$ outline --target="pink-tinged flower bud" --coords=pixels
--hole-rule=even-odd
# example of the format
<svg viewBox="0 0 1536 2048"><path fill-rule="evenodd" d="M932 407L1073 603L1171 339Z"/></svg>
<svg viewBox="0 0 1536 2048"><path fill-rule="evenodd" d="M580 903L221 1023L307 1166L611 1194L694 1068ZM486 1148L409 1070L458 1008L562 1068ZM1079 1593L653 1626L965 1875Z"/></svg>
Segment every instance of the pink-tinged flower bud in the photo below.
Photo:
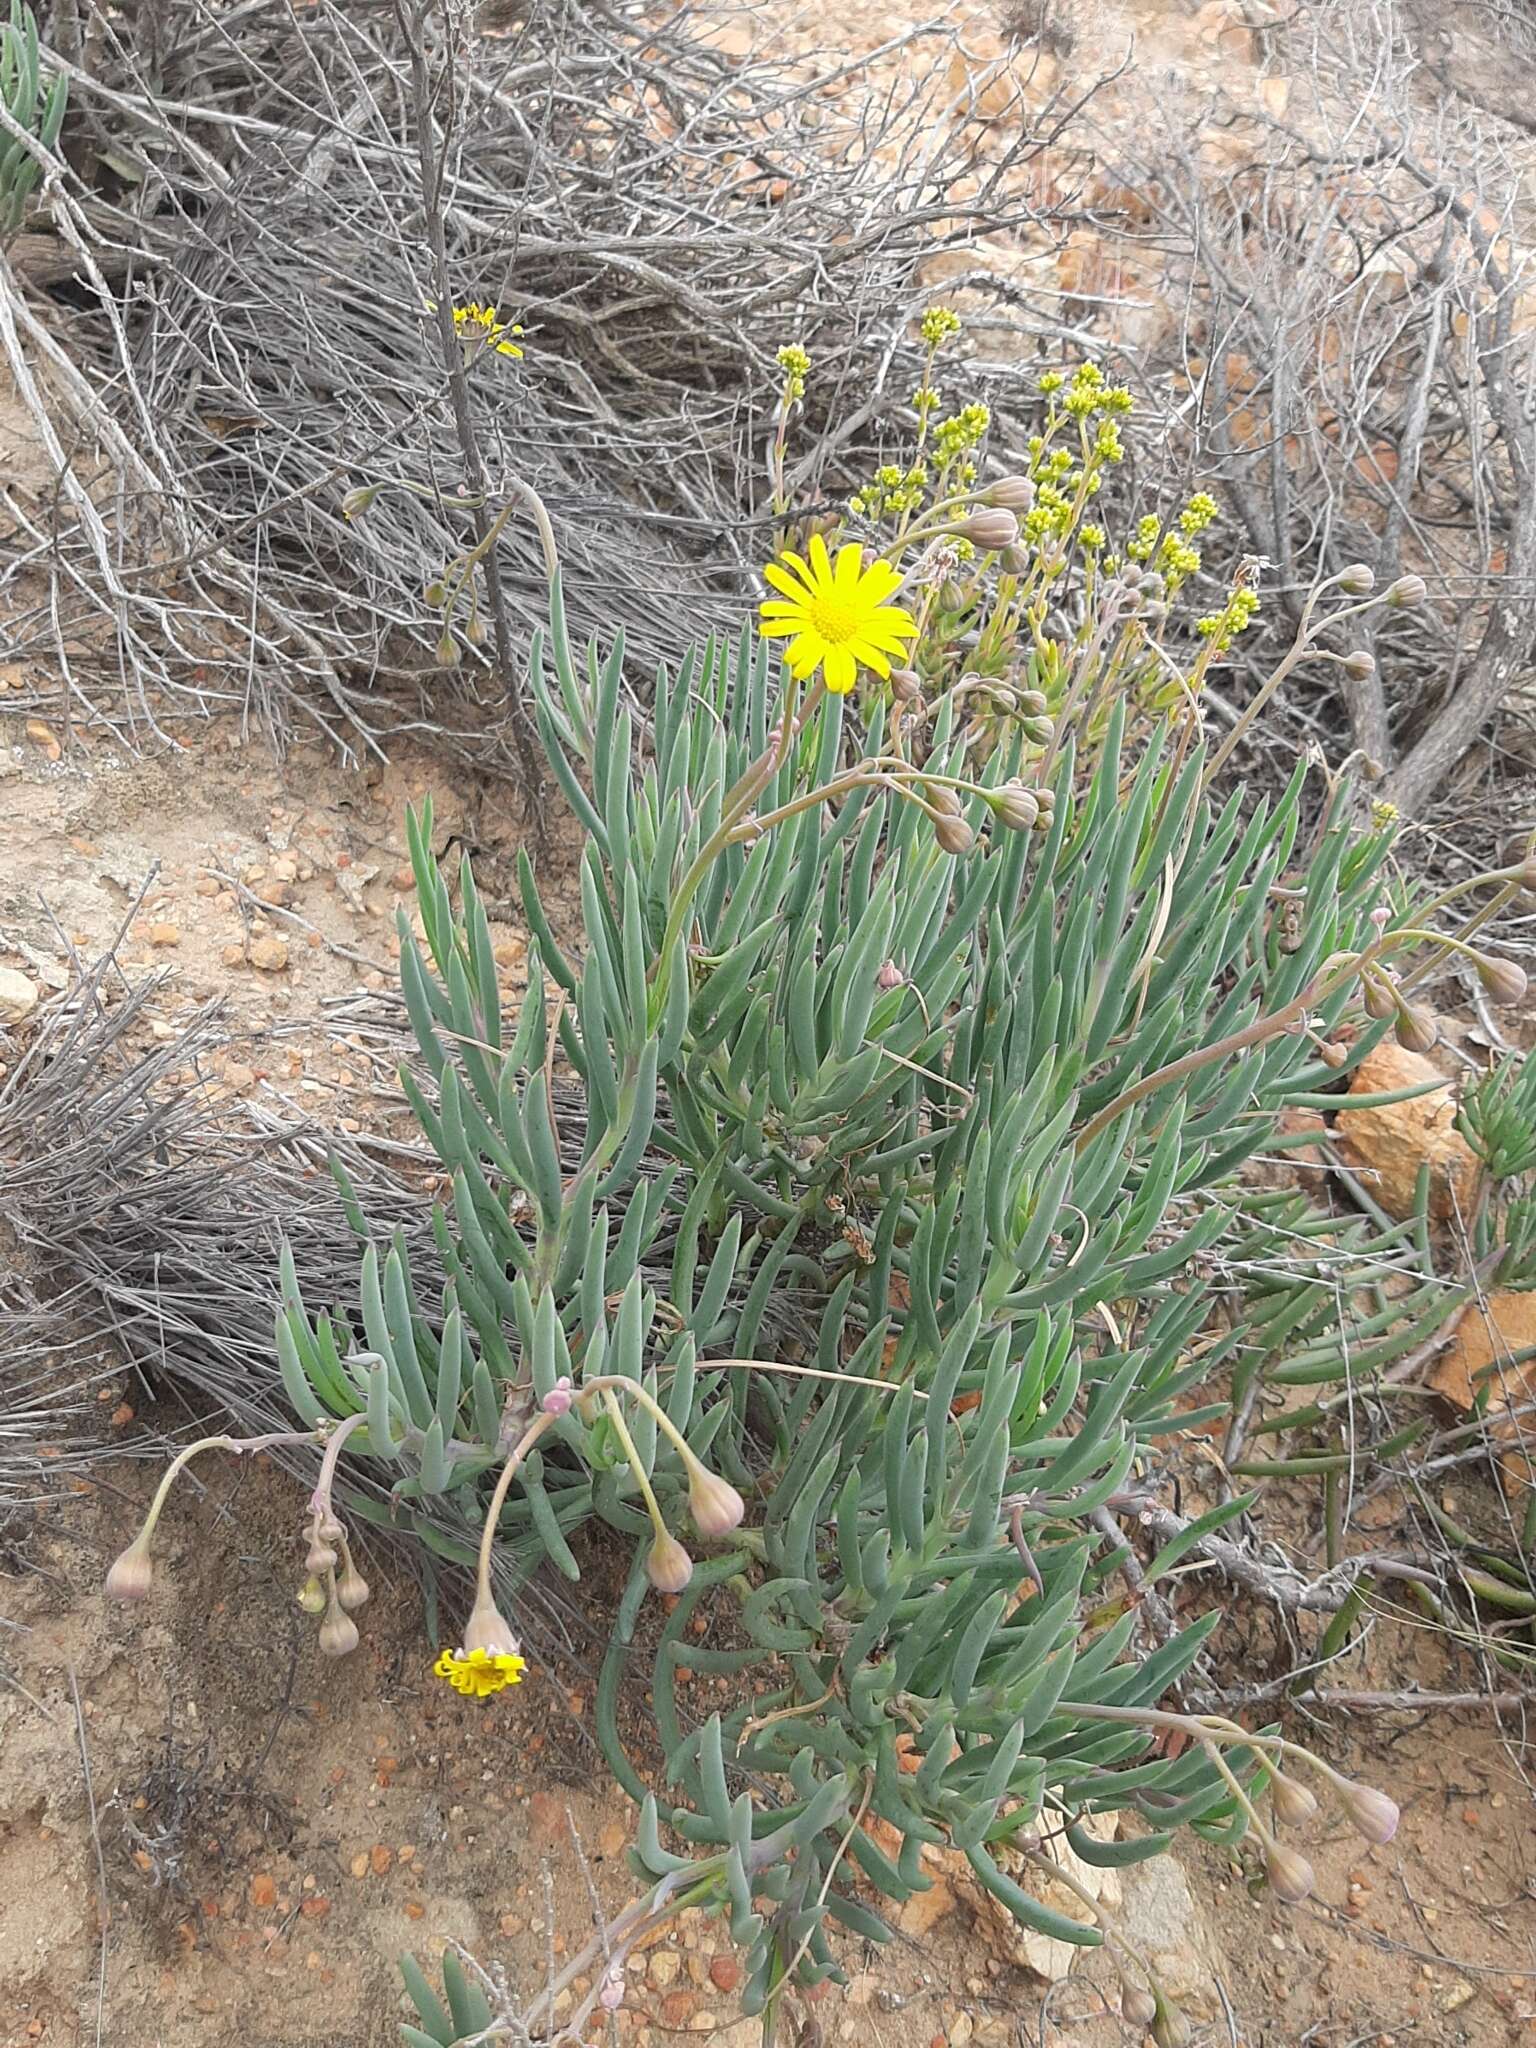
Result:
<svg viewBox="0 0 1536 2048"><path fill-rule="evenodd" d="M1275 1771L1271 1780L1271 1797L1276 1816L1287 1826L1301 1826L1317 1814L1319 1802L1308 1787Z"/></svg>
<svg viewBox="0 0 1536 2048"><path fill-rule="evenodd" d="M329 1609L319 1631L319 1647L323 1655L332 1658L341 1658L356 1650L361 1639L355 1622L334 1603Z"/></svg>
<svg viewBox="0 0 1536 2048"><path fill-rule="evenodd" d="M1017 779L1004 783L991 800L991 806L999 821L1010 830L1023 831L1032 829L1039 817L1040 807L1037 794Z"/></svg>
<svg viewBox="0 0 1536 2048"><path fill-rule="evenodd" d="M1299 1904L1309 1896L1314 1889L1315 1877L1310 1863L1296 1851L1282 1844L1275 1844L1266 1855L1266 1872L1269 1886L1279 1900L1287 1904Z"/></svg>
<svg viewBox="0 0 1536 2048"><path fill-rule="evenodd" d="M1339 1785L1340 1798L1350 1823L1365 1840L1376 1846L1383 1846L1393 1839L1400 1821L1400 1808L1390 1796L1371 1786L1345 1781Z"/></svg>
<svg viewBox="0 0 1536 2048"><path fill-rule="evenodd" d="M145 1599L151 1590L153 1579L153 1565L147 1542L142 1537L137 1539L116 1558L106 1574L105 1591L110 1598L126 1602L133 1602Z"/></svg>
<svg viewBox="0 0 1536 2048"><path fill-rule="evenodd" d="M718 1475L700 1467L690 1473L689 1508L691 1517L700 1536L709 1539L723 1538L738 1527L744 1518L745 1503L737 1490Z"/></svg>
<svg viewBox="0 0 1536 2048"><path fill-rule="evenodd" d="M1368 650L1356 649L1342 657L1341 665L1346 675L1357 681L1366 680L1375 673L1377 664Z"/></svg>
<svg viewBox="0 0 1536 2048"><path fill-rule="evenodd" d="M887 959L878 970L876 977L876 985L883 992L890 992L905 986L907 978L901 967L893 959Z"/></svg>
<svg viewBox="0 0 1536 2048"><path fill-rule="evenodd" d="M980 503L985 506L1001 508L1016 514L1029 511L1035 502L1036 490L1034 482L1026 475L1014 473L1006 476L987 486L980 495Z"/></svg>
<svg viewBox="0 0 1536 2048"><path fill-rule="evenodd" d="M1027 575L1032 565L1029 551L1018 544L999 551L999 565L1004 572L1017 577Z"/></svg>
<svg viewBox="0 0 1536 2048"><path fill-rule="evenodd" d="M574 1402L573 1380L567 1375L562 1375L544 1396L540 1404L543 1411L551 1415L558 1416L568 1413Z"/></svg>
<svg viewBox="0 0 1536 2048"><path fill-rule="evenodd" d="M1337 579L1337 587L1348 595L1367 595L1374 589L1376 578L1373 570L1363 562L1355 562L1341 572Z"/></svg>
<svg viewBox="0 0 1536 2048"><path fill-rule="evenodd" d="M338 1554L332 1547L313 1540L305 1556L304 1564L307 1572L317 1576L335 1568L338 1561Z"/></svg>
<svg viewBox="0 0 1536 2048"><path fill-rule="evenodd" d="M964 820L943 815L935 823L935 835L940 846L951 855L962 856L969 853L975 845L975 835L972 829Z"/></svg>
<svg viewBox="0 0 1536 2048"><path fill-rule="evenodd" d="M917 673L909 669L892 669L890 677L890 681L893 694L899 702L910 703L921 695L921 679Z"/></svg>
<svg viewBox="0 0 1536 2048"><path fill-rule="evenodd" d="M1477 973L1482 984L1494 1001L1501 1004L1515 1004L1523 1001L1528 991L1528 978L1524 970L1514 962L1490 956L1480 956L1477 961Z"/></svg>
<svg viewBox="0 0 1536 2048"><path fill-rule="evenodd" d="M1156 2048L1188 2048L1194 2037L1193 2027L1182 2011L1176 2005L1159 2000L1156 2015L1151 2026L1151 2036Z"/></svg>
<svg viewBox="0 0 1536 2048"><path fill-rule="evenodd" d="M1410 574L1398 578L1389 587L1385 595L1385 603L1391 608L1412 608L1423 602L1427 595L1427 585L1421 576Z"/></svg>
<svg viewBox="0 0 1536 2048"><path fill-rule="evenodd" d="M466 1655L479 1649L491 1656L504 1655L518 1656L522 1654L519 1640L491 1599L477 1599L468 1618L464 1631L463 1648Z"/></svg>
<svg viewBox="0 0 1536 2048"><path fill-rule="evenodd" d="M1325 1065L1334 1070L1341 1070L1347 1065L1350 1055L1349 1047L1337 1041L1323 1040L1317 1046L1318 1056Z"/></svg>
<svg viewBox="0 0 1536 2048"><path fill-rule="evenodd" d="M1405 1049L1421 1054L1426 1054L1433 1049L1439 1038L1438 1024L1430 1012L1418 1005L1408 1004L1398 1014L1394 1032L1397 1042Z"/></svg>
<svg viewBox="0 0 1536 2048"><path fill-rule="evenodd" d="M1013 512L997 506L984 506L973 511L949 528L952 533L967 540L984 551L999 551L1014 545L1019 537L1018 522Z"/></svg>
<svg viewBox="0 0 1536 2048"><path fill-rule="evenodd" d="M310 1576L302 1585L297 1596L297 1602L305 1614L317 1616L325 1612L327 1604L327 1597L325 1589L318 1577Z"/></svg>
<svg viewBox="0 0 1536 2048"><path fill-rule="evenodd" d="M943 815L957 818L963 816L963 805L956 792L941 784L924 784L924 794L931 809Z"/></svg>
<svg viewBox="0 0 1536 2048"><path fill-rule="evenodd" d="M678 1540L664 1530L656 1535L647 1556L647 1574L654 1588L665 1594L680 1594L692 1578L693 1564L687 1551Z"/></svg>
<svg viewBox="0 0 1536 2048"><path fill-rule="evenodd" d="M328 1513L318 1525L316 1533L319 1541L333 1547L339 1547L346 1539L346 1528L333 1513Z"/></svg>
<svg viewBox="0 0 1536 2048"><path fill-rule="evenodd" d="M1121 2015L1128 2022L1145 2027L1149 2026L1157 2017L1157 2001L1155 1995L1146 1987L1123 1981L1121 1989Z"/></svg>

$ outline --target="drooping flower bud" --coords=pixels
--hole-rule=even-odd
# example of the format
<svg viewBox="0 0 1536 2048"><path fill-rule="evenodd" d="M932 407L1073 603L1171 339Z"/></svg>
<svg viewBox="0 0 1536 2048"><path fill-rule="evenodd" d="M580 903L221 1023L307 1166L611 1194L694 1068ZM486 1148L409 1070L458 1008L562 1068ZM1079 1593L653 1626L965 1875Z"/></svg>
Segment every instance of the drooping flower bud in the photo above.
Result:
<svg viewBox="0 0 1536 2048"><path fill-rule="evenodd" d="M1514 962L1490 956L1479 956L1476 963L1479 980L1495 1002L1502 1004L1515 1004L1523 1001L1528 991L1528 978L1524 970Z"/></svg>
<svg viewBox="0 0 1536 2048"><path fill-rule="evenodd" d="M573 1383L570 1375L561 1375L550 1389L542 1398L540 1405L545 1413L557 1416L567 1413L573 1405L574 1397Z"/></svg>
<svg viewBox="0 0 1536 2048"><path fill-rule="evenodd" d="M1049 702L1044 692L1034 689L1029 689L1018 692L1018 708L1021 715L1038 717L1049 714Z"/></svg>
<svg viewBox="0 0 1536 2048"><path fill-rule="evenodd" d="M352 520L367 509L384 486L376 484L356 488L345 494L341 503L341 510L344 518Z"/></svg>
<svg viewBox="0 0 1536 2048"><path fill-rule="evenodd" d="M151 1590L153 1579L153 1565L147 1541L141 1535L116 1558L106 1574L105 1589L108 1596L119 1601L134 1602L146 1598Z"/></svg>
<svg viewBox="0 0 1536 2048"><path fill-rule="evenodd" d="M909 669L892 669L890 679L893 694L899 702L909 703L921 695L921 680L917 673Z"/></svg>
<svg viewBox="0 0 1536 2048"><path fill-rule="evenodd" d="M1048 716L1037 715L1024 717L1021 721L1021 728L1026 737L1036 744L1043 746L1048 745L1054 737L1054 723Z"/></svg>
<svg viewBox="0 0 1536 2048"><path fill-rule="evenodd" d="M942 815L935 823L935 835L940 846L948 853L958 856L968 854L974 847L975 835L971 827L962 819Z"/></svg>
<svg viewBox="0 0 1536 2048"><path fill-rule="evenodd" d="M435 608L441 606L446 602L447 592L445 584L440 580L432 580L426 586L424 592L425 603Z"/></svg>
<svg viewBox="0 0 1536 2048"><path fill-rule="evenodd" d="M987 486L980 495L980 503L985 506L1002 508L1016 514L1029 511L1035 502L1036 486L1027 475L1015 473L1006 476Z"/></svg>
<svg viewBox="0 0 1536 2048"><path fill-rule="evenodd" d="M1314 1872L1307 1859L1286 1845L1275 1843L1266 1854L1266 1873L1269 1886L1279 1900L1287 1904L1299 1904L1311 1894L1315 1884Z"/></svg>
<svg viewBox="0 0 1536 2048"><path fill-rule="evenodd" d="M740 1525L745 1513L745 1503L737 1490L719 1475L700 1466L690 1472L689 1495L689 1511L698 1533L706 1539L717 1539L726 1536Z"/></svg>
<svg viewBox="0 0 1536 2048"><path fill-rule="evenodd" d="M311 1576L302 1585L297 1596L297 1603L305 1614L318 1616L325 1611L327 1604L327 1595L319 1577Z"/></svg>
<svg viewBox="0 0 1536 2048"><path fill-rule="evenodd" d="M510 1626L490 1598L477 1598L465 1625L463 1648L466 1655L479 1649L491 1656L504 1655L521 1656L521 1645Z"/></svg>
<svg viewBox="0 0 1536 2048"><path fill-rule="evenodd" d="M333 1658L341 1658L353 1652L358 1646L360 1638L356 1624L334 1601L328 1608L319 1632L319 1647L323 1655Z"/></svg>
<svg viewBox="0 0 1536 2048"><path fill-rule="evenodd" d="M349 1555L343 1572L337 1582L337 1598L342 1608L350 1613L359 1610L370 1598L370 1588Z"/></svg>
<svg viewBox="0 0 1536 2048"><path fill-rule="evenodd" d="M1121 2015L1128 2022L1145 2027L1150 2025L1157 2017L1157 1999L1148 1987L1133 1984L1127 1980L1122 1982L1121 1993Z"/></svg>
<svg viewBox="0 0 1536 2048"><path fill-rule="evenodd" d="M1368 1016L1378 1021L1397 1015L1397 1005L1390 983L1376 976L1367 976L1362 980L1362 1004Z"/></svg>
<svg viewBox="0 0 1536 2048"><path fill-rule="evenodd" d="M1394 1030L1395 1039L1404 1049L1421 1054L1426 1054L1433 1049L1439 1038L1438 1026L1432 1014L1421 1006L1409 1003L1398 1012Z"/></svg>
<svg viewBox="0 0 1536 2048"><path fill-rule="evenodd" d="M1375 673L1377 664L1368 650L1356 649L1342 657L1341 665L1346 675L1358 681L1367 679Z"/></svg>
<svg viewBox="0 0 1536 2048"><path fill-rule="evenodd" d="M1393 1839L1400 1821L1400 1808L1391 1797L1377 1788L1349 1781L1340 1781L1338 1786L1341 1802L1351 1824L1364 1839L1376 1846L1383 1846Z"/></svg>
<svg viewBox="0 0 1536 2048"><path fill-rule="evenodd" d="M1003 571L1014 576L1022 576L1027 575L1032 565L1030 555L1026 549L1017 545L999 551L999 565Z"/></svg>
<svg viewBox="0 0 1536 2048"><path fill-rule="evenodd" d="M436 660L444 666L453 666L457 664L459 657L457 645L451 633L445 631L436 646Z"/></svg>
<svg viewBox="0 0 1536 2048"><path fill-rule="evenodd" d="M1276 1771L1271 1776L1271 1797L1276 1816L1287 1826L1302 1826L1318 1812L1318 1800L1307 1786Z"/></svg>
<svg viewBox="0 0 1536 2048"><path fill-rule="evenodd" d="M312 1540L304 1560L305 1568L308 1573L317 1576L335 1568L338 1561L338 1553L333 1548L316 1540Z"/></svg>
<svg viewBox="0 0 1536 2048"><path fill-rule="evenodd" d="M876 977L876 986L883 992L891 992L906 985L907 976L895 960L887 958L878 971Z"/></svg>
<svg viewBox="0 0 1536 2048"><path fill-rule="evenodd" d="M1194 2037L1192 2025L1180 2008L1166 2001L1158 2000L1156 2015L1151 2024L1151 2036L1156 2048L1188 2048Z"/></svg>
<svg viewBox="0 0 1536 2048"><path fill-rule="evenodd" d="M326 1515L317 1525L316 1534L319 1541L334 1548L340 1546L346 1539L346 1528L333 1512L327 1511Z"/></svg>
<svg viewBox="0 0 1536 2048"><path fill-rule="evenodd" d="M924 794L931 810L954 819L963 816L963 804L955 792L942 784L924 784Z"/></svg>
<svg viewBox="0 0 1536 2048"><path fill-rule="evenodd" d="M1021 831L1032 829L1038 819L1040 807L1037 795L1018 779L1005 782L991 799L991 808L1001 823L1010 830Z"/></svg>
<svg viewBox="0 0 1536 2048"><path fill-rule="evenodd" d="M1018 522L1013 512L999 506L983 506L974 510L950 528L951 532L985 551L999 551L1015 544L1019 536Z"/></svg>
<svg viewBox="0 0 1536 2048"><path fill-rule="evenodd" d="M1423 602L1427 594L1427 585L1421 576L1414 574L1398 577L1387 589L1384 602L1391 608L1412 608Z"/></svg>
<svg viewBox="0 0 1536 2048"><path fill-rule="evenodd" d="M691 1580L693 1569L692 1559L681 1543L667 1531L658 1531L647 1555L646 1570L651 1583L658 1591L668 1594L680 1594Z"/></svg>
<svg viewBox="0 0 1536 2048"><path fill-rule="evenodd" d="M1347 1064L1349 1057L1349 1047L1337 1041L1324 1040L1319 1042L1317 1049L1320 1060L1331 1069L1340 1070Z"/></svg>
<svg viewBox="0 0 1536 2048"><path fill-rule="evenodd" d="M1373 570L1365 562L1357 562L1345 568L1337 578L1338 588L1349 595L1367 595L1374 589L1376 578Z"/></svg>

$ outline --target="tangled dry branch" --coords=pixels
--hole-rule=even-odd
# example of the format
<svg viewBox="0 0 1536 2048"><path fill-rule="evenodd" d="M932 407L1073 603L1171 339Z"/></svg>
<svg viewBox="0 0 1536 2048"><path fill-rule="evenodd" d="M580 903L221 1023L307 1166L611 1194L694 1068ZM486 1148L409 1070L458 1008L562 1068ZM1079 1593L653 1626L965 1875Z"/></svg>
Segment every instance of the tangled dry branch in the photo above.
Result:
<svg viewBox="0 0 1536 2048"><path fill-rule="evenodd" d="M458 690L443 689L442 616L425 589L482 534L515 473L530 478L554 511L574 626L626 631L640 674L675 647L677 614L730 616L755 561L778 345L798 338L817 358L817 397L839 417L836 483L912 384L907 329L924 263L1010 217L1035 140L1023 133L977 178L961 125L942 117L942 64L879 96L841 59L789 71L731 56L683 12L663 26L595 0L550 0L497 27L462 10L249 0L234 11L178 0L120 15L101 10L53 55L70 73L69 166L44 180L52 231L24 234L0 276L0 339L45 439L49 478L4 500L20 544L7 577L7 658L64 677L67 712L154 724L171 710L239 708L276 733L305 705L353 749L402 724L484 729L519 683L506 674L542 612L546 570L532 526L514 517L494 551L493 634L456 644ZM527 327L525 360L448 358L433 306L444 274L455 299L496 305ZM345 517L347 492L377 485L365 515ZM825 481L813 461L793 482L809 502Z"/></svg>

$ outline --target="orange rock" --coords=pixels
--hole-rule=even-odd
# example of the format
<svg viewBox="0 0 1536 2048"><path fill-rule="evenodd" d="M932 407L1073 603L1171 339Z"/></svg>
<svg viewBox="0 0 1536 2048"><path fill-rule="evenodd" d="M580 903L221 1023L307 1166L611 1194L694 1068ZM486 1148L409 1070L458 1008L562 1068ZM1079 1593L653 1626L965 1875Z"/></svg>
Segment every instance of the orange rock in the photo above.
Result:
<svg viewBox="0 0 1536 2048"><path fill-rule="evenodd" d="M276 1888L274 1879L268 1874L262 1873L252 1878L249 1889L249 1897L252 1907L258 1910L267 1910L276 1903Z"/></svg>
<svg viewBox="0 0 1536 2048"><path fill-rule="evenodd" d="M1460 1409L1469 1410L1487 1393L1486 1417L1490 1437L1503 1448L1499 1462L1506 1482L1516 1493L1529 1486L1536 1433L1531 1417L1514 1413L1536 1393L1536 1357L1515 1363L1522 1352L1536 1349L1536 1292L1499 1290L1464 1309L1449 1347L1430 1374L1429 1385Z"/></svg>
<svg viewBox="0 0 1536 2048"><path fill-rule="evenodd" d="M1336 1121L1342 1159L1386 1212L1399 1220L1412 1212L1419 1169L1427 1161L1431 1175L1430 1212L1440 1220L1471 1213L1480 1169L1475 1155L1455 1128L1456 1102L1451 1084L1444 1082L1433 1091L1415 1099L1380 1108L1340 1111ZM1387 1041L1368 1054L1351 1078L1350 1094L1384 1093L1443 1079L1428 1058Z"/></svg>

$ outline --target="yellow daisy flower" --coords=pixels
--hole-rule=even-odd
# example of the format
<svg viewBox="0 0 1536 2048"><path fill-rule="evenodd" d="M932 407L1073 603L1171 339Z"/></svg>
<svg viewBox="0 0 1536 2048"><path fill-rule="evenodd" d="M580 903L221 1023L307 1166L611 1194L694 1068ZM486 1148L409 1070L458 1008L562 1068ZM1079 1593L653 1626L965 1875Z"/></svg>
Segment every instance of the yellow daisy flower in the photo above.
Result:
<svg viewBox="0 0 1536 2048"><path fill-rule="evenodd" d="M478 1699L520 1682L527 1668L525 1659L519 1654L493 1653L478 1647L469 1651L444 1651L433 1666L434 1673L445 1680L464 1696Z"/></svg>
<svg viewBox="0 0 1536 2048"><path fill-rule="evenodd" d="M918 628L907 610L889 601L902 583L898 570L879 558L864 566L862 546L854 542L840 548L834 565L821 534L810 538L809 561L790 551L764 569L765 580L781 596L764 600L760 607L760 630L764 637L787 637L786 658L793 676L800 681L822 669L828 690L841 695L852 690L861 665L885 679L905 652L903 643L916 637Z"/></svg>

